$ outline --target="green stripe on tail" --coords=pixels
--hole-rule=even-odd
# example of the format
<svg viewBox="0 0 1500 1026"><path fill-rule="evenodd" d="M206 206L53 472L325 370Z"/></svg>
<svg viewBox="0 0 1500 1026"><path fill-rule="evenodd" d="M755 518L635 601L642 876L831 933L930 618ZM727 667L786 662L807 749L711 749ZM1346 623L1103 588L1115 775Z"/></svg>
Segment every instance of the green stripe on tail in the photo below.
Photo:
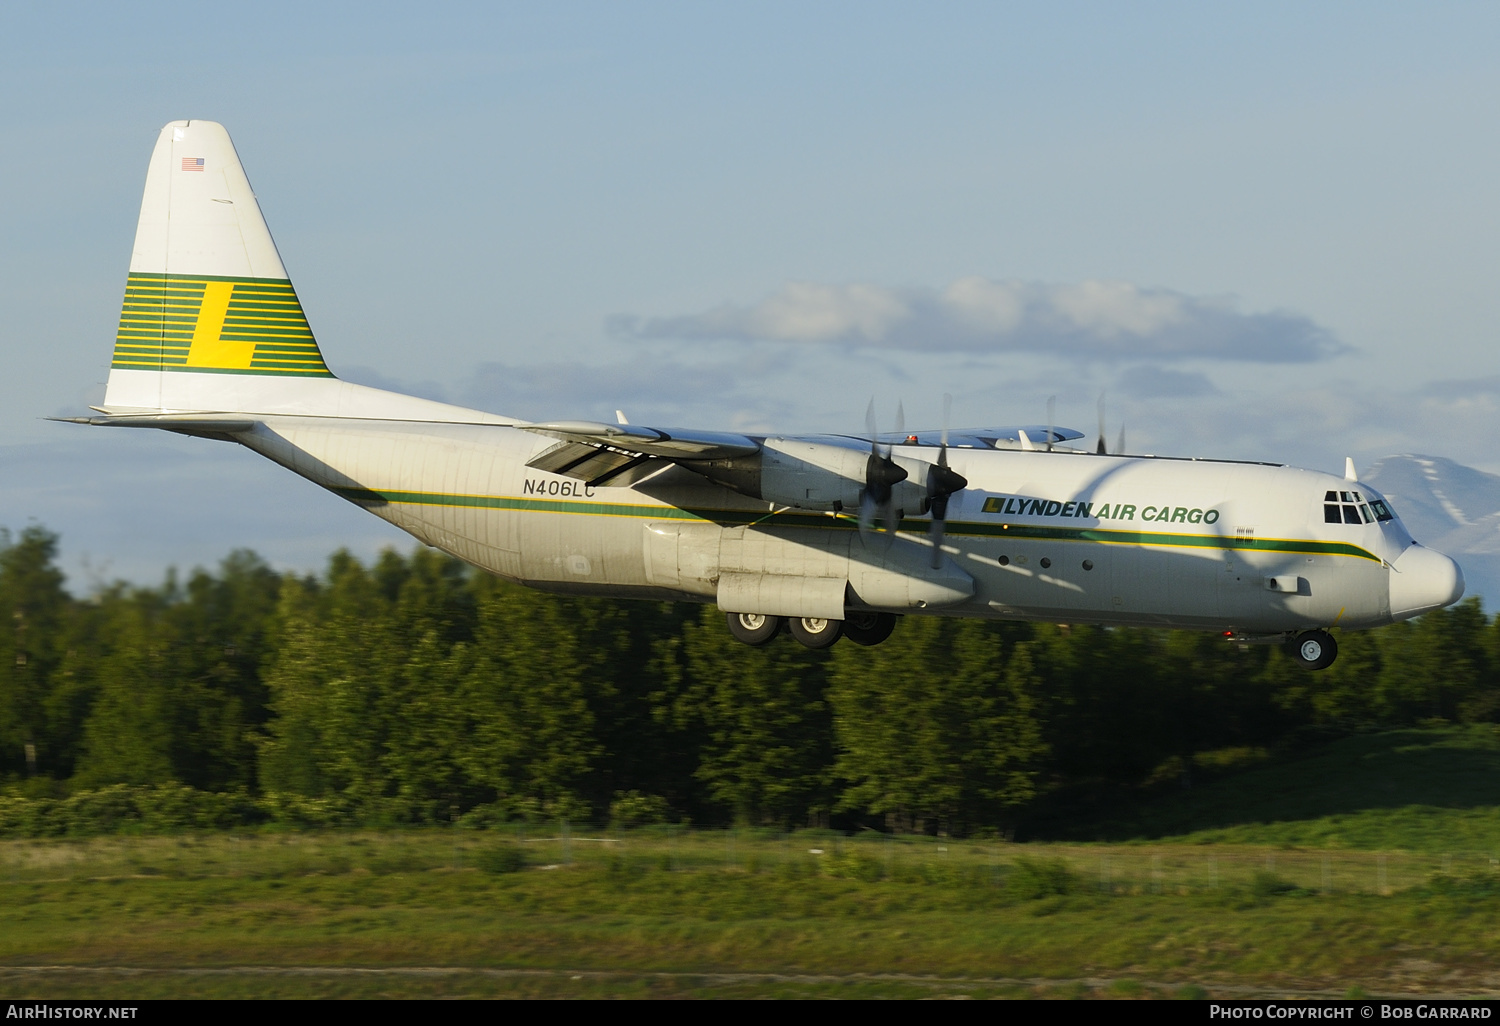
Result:
<svg viewBox="0 0 1500 1026"><path fill-rule="evenodd" d="M255 374L300 377L333 377L322 357L290 280L150 273L131 273L128 278L111 368L141 370Z"/></svg>

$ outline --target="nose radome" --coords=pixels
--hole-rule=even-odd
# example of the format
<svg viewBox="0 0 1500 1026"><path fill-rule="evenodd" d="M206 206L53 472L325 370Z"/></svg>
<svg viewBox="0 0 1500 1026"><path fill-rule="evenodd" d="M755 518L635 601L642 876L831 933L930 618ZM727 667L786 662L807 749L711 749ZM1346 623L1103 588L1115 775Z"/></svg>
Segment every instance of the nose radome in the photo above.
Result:
<svg viewBox="0 0 1500 1026"><path fill-rule="evenodd" d="M1397 558L1389 574L1391 617L1396 620L1405 619L1455 603L1464 594L1465 584L1461 569L1454 560L1434 550L1418 545L1412 545Z"/></svg>

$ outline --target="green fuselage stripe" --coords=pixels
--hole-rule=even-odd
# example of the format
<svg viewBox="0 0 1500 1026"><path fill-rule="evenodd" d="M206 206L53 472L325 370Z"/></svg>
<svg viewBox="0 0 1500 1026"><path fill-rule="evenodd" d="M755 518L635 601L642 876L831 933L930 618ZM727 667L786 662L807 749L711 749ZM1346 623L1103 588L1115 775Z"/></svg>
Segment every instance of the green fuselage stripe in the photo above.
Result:
<svg viewBox="0 0 1500 1026"><path fill-rule="evenodd" d="M712 522L727 526L757 524L765 526L794 527L834 530L857 530L857 519L847 515L834 516L802 511L763 513L748 510L700 509L509 496L490 496L401 491L380 491L341 487L332 489L338 495L361 504L401 504L495 509L662 520L678 519ZM1355 544L1307 539L1252 538L1121 530L1099 527L1059 527L1010 523L948 522L946 535L1126 545L1203 548L1347 556L1381 562L1379 557ZM899 529L903 531L926 533L929 520L903 519Z"/></svg>

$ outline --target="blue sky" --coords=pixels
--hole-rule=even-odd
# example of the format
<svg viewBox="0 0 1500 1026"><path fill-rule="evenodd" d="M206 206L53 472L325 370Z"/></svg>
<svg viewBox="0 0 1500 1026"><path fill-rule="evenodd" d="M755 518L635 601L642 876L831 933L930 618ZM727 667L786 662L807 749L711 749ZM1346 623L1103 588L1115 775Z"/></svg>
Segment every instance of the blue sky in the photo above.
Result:
<svg viewBox="0 0 1500 1026"><path fill-rule="evenodd" d="M1429 452L1497 471L1500 202L1498 7L1478 4L858 4L261 4L250 6L7 4L0 11L0 299L0 525L39 521L59 531L77 585L118 574L144 581L248 545L281 566L313 569L339 543L366 554L405 536L234 448L190 440L86 431L38 419L78 411L101 394L148 154L159 125L184 116L222 121L231 131L329 363L341 375L525 417L606 417L622 406L635 421L714 428L856 430L872 394L885 411L903 399L910 423L936 421L946 391L962 423L1036 422L1056 394L1060 420L1090 432L1101 388L1137 451L1273 460L1331 469L1396 452Z"/></svg>

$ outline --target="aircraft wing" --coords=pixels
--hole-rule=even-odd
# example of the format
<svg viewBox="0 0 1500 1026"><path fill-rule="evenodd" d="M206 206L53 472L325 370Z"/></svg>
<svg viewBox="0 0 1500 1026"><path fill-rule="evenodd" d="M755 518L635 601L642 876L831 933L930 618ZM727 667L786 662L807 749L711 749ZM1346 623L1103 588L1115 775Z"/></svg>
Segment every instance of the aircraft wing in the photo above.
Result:
<svg viewBox="0 0 1500 1026"><path fill-rule="evenodd" d="M723 460L752 455L760 451L761 442L747 436L732 433L656 428L582 421L564 421L516 426L525 430L559 439L558 443L531 459L526 466L600 485L612 481L620 485L635 477L651 461L685 462Z"/></svg>
<svg viewBox="0 0 1500 1026"><path fill-rule="evenodd" d="M950 430L948 439L950 446L961 448L1010 448L1020 444L1020 432L1024 431L1033 445L1047 445L1049 427L1033 424L974 428L959 428ZM915 444L936 446L941 443L942 434L941 430L926 430L898 436L884 432L878 437L882 444L909 442L913 437L917 440ZM1083 432L1054 425L1050 428L1052 444L1057 445L1083 437Z"/></svg>

